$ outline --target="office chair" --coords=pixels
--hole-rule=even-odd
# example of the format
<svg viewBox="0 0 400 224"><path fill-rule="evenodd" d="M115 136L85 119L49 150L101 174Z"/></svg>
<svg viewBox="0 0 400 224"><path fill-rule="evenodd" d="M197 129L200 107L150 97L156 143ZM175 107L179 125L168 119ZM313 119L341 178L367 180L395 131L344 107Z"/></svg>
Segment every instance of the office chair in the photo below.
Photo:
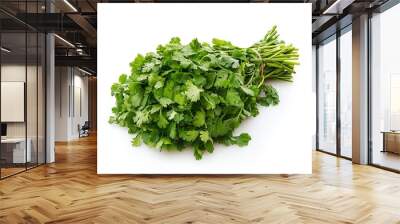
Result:
<svg viewBox="0 0 400 224"><path fill-rule="evenodd" d="M79 130L79 138L82 137L87 137L89 134L90 124L89 126L89 121L85 121L85 123L79 128L78 126Z"/></svg>

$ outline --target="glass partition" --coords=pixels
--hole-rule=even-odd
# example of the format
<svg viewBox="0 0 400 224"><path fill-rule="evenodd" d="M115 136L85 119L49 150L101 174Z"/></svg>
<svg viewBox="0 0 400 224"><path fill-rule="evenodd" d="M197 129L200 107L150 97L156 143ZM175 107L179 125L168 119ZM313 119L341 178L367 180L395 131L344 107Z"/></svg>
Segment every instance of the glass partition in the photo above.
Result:
<svg viewBox="0 0 400 224"><path fill-rule="evenodd" d="M26 86L27 68L26 63L27 59L26 36L26 32L17 32L13 33L2 33L1 36L1 85L0 87L1 91L1 126L2 131L1 142L1 155L2 166L1 174L3 178L25 170L26 168L26 163L31 161L31 152L26 140L27 127L26 122Z"/></svg>
<svg viewBox="0 0 400 224"><path fill-rule="evenodd" d="M45 93L46 95L45 74L46 54L45 49L46 41L45 34L36 29L1 12L0 13L0 81L1 104L0 107L1 133L0 156L0 177L1 179L37 166L44 163L46 158L45 151ZM1 1L0 6L6 6L10 8L16 8L18 13L43 13L44 1L33 1L5 2Z"/></svg>

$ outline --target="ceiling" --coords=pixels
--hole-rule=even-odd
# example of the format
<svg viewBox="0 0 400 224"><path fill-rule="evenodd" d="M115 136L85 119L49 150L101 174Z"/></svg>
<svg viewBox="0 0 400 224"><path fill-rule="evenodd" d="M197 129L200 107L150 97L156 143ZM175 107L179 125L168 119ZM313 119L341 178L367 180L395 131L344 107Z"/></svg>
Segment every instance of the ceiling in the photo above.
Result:
<svg viewBox="0 0 400 224"><path fill-rule="evenodd" d="M68 65L85 67L95 72L96 71L97 23L97 3L120 3L155 2L188 2L183 0L73 0L49 0L46 9L46 0L36 0L32 1L20 0L1 0L0 5L0 20L2 25L2 29L6 32L18 32L18 30L24 30L27 26L40 32L55 32L60 38L56 38L55 42L56 46L56 63L59 65ZM249 0L232 0L228 1L224 0L203 0L193 1L189 2L247 2L290 3L312 3L313 42L315 42L335 31L332 27L340 20L346 17L350 17L383 4L386 0ZM15 38L16 43L19 39Z"/></svg>

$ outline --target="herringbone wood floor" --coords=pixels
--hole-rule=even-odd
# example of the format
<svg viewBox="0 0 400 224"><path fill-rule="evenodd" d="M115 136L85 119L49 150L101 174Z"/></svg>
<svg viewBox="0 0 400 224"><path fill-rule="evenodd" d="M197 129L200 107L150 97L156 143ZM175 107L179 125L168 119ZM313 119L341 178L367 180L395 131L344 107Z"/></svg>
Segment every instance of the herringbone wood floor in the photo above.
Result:
<svg viewBox="0 0 400 224"><path fill-rule="evenodd" d="M57 163L40 167L7 179L0 181L0 223L174 223L317 223L400 223L400 175L375 168L366 166L353 165L348 161L317 152L313 152L313 175L276 175L204 176L97 176L96 171L96 137L90 137L74 142L57 145Z"/></svg>

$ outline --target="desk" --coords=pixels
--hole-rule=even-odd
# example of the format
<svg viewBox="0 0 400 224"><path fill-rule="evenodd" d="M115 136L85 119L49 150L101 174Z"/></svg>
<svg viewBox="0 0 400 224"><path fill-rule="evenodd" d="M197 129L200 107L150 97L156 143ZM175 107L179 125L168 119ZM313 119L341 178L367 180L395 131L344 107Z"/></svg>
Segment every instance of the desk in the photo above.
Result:
<svg viewBox="0 0 400 224"><path fill-rule="evenodd" d="M396 131L384 131L383 134L383 151L381 152L390 152L400 154L400 132Z"/></svg>
<svg viewBox="0 0 400 224"><path fill-rule="evenodd" d="M25 155L25 138L4 138L6 139L1 139L2 149L2 157L6 159L7 162L12 163L20 163L31 162L31 148L32 142L30 138L27 138L27 142L26 153ZM3 157L3 151L5 155L6 153L6 157L7 158Z"/></svg>

